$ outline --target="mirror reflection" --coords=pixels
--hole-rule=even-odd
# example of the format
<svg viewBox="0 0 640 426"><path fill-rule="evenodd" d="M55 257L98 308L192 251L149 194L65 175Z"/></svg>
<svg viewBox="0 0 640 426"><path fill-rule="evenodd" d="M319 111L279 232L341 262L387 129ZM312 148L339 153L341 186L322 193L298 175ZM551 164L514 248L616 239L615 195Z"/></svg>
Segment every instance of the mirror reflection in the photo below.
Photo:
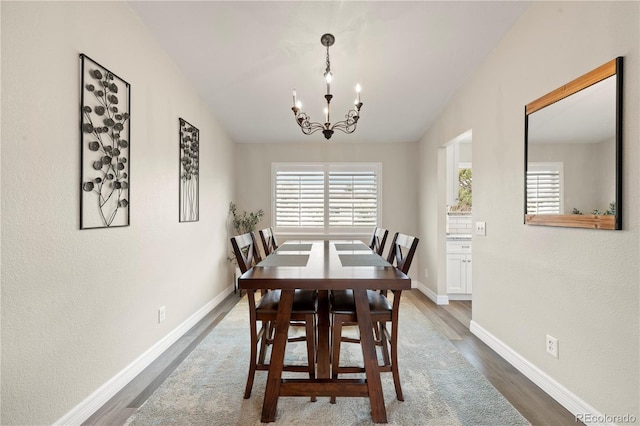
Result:
<svg viewBox="0 0 640 426"><path fill-rule="evenodd" d="M606 212L615 199L615 75L534 113L529 116L528 161L528 195L527 212L542 214L565 214L579 212L587 213Z"/></svg>
<svg viewBox="0 0 640 426"><path fill-rule="evenodd" d="M528 105L526 117L526 176L525 223L541 225L620 229L620 216L618 212L620 175L619 158L621 140L617 127L620 111L618 94L622 58L618 58Z"/></svg>

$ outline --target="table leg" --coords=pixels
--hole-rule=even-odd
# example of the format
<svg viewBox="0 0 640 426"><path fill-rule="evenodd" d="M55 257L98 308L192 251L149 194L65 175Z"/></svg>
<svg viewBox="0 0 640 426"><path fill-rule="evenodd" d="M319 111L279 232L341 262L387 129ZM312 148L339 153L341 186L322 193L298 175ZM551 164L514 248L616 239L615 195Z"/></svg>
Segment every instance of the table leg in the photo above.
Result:
<svg viewBox="0 0 640 426"><path fill-rule="evenodd" d="M274 422L275 420L278 398L279 397L285 351L288 335L288 331L293 300L294 290L282 290L281 293L275 327L275 334L267 380L261 420L264 423Z"/></svg>
<svg viewBox="0 0 640 426"><path fill-rule="evenodd" d="M360 333L360 337L367 382L373 422L378 423L387 423L386 411L374 340L371 316L370 312L368 299L366 290L354 290L354 296L356 307L356 311Z"/></svg>
<svg viewBox="0 0 640 426"><path fill-rule="evenodd" d="M329 303L328 290L318 290L318 320L317 328L318 332L317 361L317 378L322 379L326 379L330 378L330 360L329 337L330 324L329 323Z"/></svg>

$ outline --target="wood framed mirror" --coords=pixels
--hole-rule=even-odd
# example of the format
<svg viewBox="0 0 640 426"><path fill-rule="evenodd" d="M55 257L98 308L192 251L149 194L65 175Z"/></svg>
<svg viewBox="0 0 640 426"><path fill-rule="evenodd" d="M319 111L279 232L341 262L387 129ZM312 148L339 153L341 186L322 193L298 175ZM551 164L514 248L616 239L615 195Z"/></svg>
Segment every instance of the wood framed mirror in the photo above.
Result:
<svg viewBox="0 0 640 426"><path fill-rule="evenodd" d="M526 105L525 110L525 198L524 202L525 224L532 225L618 230L622 229L622 79L623 57L618 57Z"/></svg>

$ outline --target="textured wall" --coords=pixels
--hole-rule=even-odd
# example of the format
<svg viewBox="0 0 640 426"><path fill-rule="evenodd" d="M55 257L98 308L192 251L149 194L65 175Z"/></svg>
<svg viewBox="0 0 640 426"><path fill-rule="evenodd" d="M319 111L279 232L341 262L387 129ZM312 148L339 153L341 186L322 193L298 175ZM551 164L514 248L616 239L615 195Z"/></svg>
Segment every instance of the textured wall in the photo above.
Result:
<svg viewBox="0 0 640 426"><path fill-rule="evenodd" d="M473 129L474 221L486 221L487 237L473 237L474 321L519 354L597 410L612 415L630 413L639 418L639 322L640 242L639 127L639 4L635 2L534 2L479 69L474 73L420 142L420 234L427 243L420 255L422 263L430 269L442 264L443 243L439 239L444 229L440 207L445 199L439 184L442 179L442 145L468 129ZM524 105L617 56L625 56L623 231L611 231L527 226L523 224L524 170ZM559 339L560 359L551 358L545 351L545 337L547 333ZM420 280L442 295L446 292L436 277L420 275Z"/></svg>
<svg viewBox="0 0 640 426"><path fill-rule="evenodd" d="M231 199L233 146L192 87L152 39L125 2L2 2L2 353L2 424L52 424L225 289L231 284L231 272L226 257L226 224L228 203ZM131 226L102 230L79 230L79 58L82 51L131 83ZM200 222L178 224L178 116L199 127L201 138ZM165 304L167 320L158 325L156 309Z"/></svg>

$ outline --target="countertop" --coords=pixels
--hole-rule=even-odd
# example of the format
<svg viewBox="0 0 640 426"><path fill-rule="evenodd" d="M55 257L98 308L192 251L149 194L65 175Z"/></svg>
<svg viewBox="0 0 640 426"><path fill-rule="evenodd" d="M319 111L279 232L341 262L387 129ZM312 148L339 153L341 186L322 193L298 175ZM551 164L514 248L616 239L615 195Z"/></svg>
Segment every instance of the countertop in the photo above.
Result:
<svg viewBox="0 0 640 426"><path fill-rule="evenodd" d="M465 241L469 241L473 238L471 234L448 234L446 237L447 240L454 241L460 240Z"/></svg>

